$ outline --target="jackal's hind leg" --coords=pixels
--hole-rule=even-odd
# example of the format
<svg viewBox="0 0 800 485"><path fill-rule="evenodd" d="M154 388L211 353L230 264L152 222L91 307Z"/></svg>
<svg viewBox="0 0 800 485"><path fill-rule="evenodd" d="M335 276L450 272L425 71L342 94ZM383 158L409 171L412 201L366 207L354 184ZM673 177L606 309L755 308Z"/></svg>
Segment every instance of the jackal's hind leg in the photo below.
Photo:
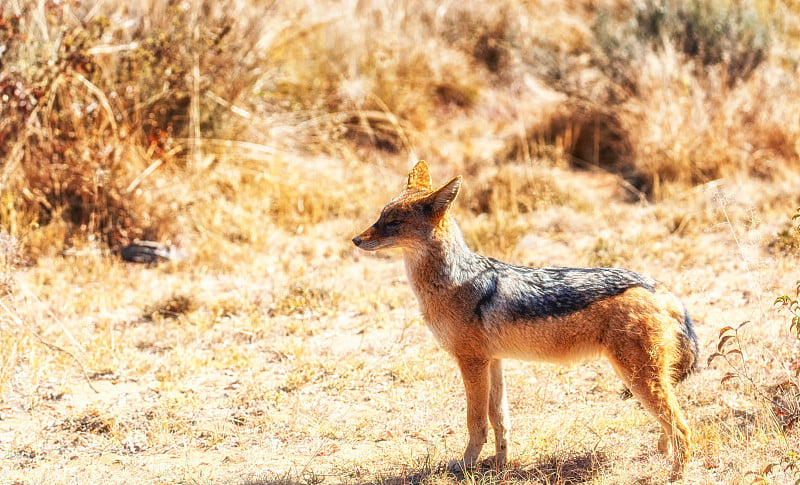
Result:
<svg viewBox="0 0 800 485"><path fill-rule="evenodd" d="M690 431L684 420L676 398L668 370L669 366L658 358L664 352L649 352L642 347L628 345L623 352L610 351L607 355L617 373L646 410L657 419L661 428L658 444L658 450L663 453L672 453L673 463L669 480L676 480L681 477L689 457Z"/></svg>
<svg viewBox="0 0 800 485"><path fill-rule="evenodd" d="M689 456L690 431L684 420L671 385L666 377L662 377L659 372L655 371L640 370L632 383L631 390L647 411L657 419L661 428L661 432L658 442L658 451L667 454L672 453L673 464L669 480L678 480L682 475Z"/></svg>
<svg viewBox="0 0 800 485"><path fill-rule="evenodd" d="M682 416L672 389L668 388L662 392L658 392L656 398L643 405L659 420L662 430L658 443L658 450L668 454L672 452L673 465L671 471L670 480L676 480L681 478L687 462L689 458L690 432Z"/></svg>

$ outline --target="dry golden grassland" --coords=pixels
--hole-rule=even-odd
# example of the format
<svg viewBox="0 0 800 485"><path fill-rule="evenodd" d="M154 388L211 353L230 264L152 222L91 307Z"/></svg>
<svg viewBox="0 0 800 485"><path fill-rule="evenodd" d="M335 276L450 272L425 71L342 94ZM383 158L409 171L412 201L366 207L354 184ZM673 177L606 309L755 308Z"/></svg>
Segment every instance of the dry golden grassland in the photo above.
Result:
<svg viewBox="0 0 800 485"><path fill-rule="evenodd" d="M527 266L623 266L661 279L683 298L696 322L703 364L679 389L679 398L695 434L685 484L794 483L800 476L798 370L800 354L792 304L779 309L772 303L783 294L795 298L800 232L791 218L800 204L800 4L795 0L632 2L614 0L378 1L135 0L123 2L9 0L0 5L0 484L148 483L237 484L652 484L665 482L670 461L656 452L657 425L634 400L620 400L621 384L605 362L586 362L569 367L509 361L506 372L513 429L508 469L479 468L456 477L446 466L466 445L465 400L456 365L436 344L423 323L398 252L360 253L349 240L375 220L384 204L401 189L407 169L418 159L428 160L436 183L462 173L465 180L454 210L470 246L484 254ZM119 249L140 238L176 247L185 257L151 266L122 262Z"/></svg>

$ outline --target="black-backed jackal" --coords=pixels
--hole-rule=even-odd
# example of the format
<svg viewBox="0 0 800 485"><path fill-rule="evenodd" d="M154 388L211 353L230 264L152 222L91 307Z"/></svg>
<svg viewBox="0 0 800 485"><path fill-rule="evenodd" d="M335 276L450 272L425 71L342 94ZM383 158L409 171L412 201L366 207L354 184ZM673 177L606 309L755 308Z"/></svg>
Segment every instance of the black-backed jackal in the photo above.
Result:
<svg viewBox="0 0 800 485"><path fill-rule="evenodd" d="M504 466L508 449L509 421L501 358L531 359L555 362L568 362L587 357L605 356L631 392L658 421L662 430L658 445L660 451L673 454L672 480L681 477L689 454L690 434L672 388L694 368L698 354L697 340L688 313L680 300L651 278L628 270L603 268L530 268L511 265L474 253L467 246L449 210L462 184L459 176L434 191L426 163L421 161L410 172L405 190L384 207L377 222L352 240L357 247L368 251L396 247L402 248L408 276L427 324L442 346L457 359L466 390L469 439L463 458L463 466L474 466L487 436L489 422L494 430L496 451L493 461L498 466Z"/></svg>

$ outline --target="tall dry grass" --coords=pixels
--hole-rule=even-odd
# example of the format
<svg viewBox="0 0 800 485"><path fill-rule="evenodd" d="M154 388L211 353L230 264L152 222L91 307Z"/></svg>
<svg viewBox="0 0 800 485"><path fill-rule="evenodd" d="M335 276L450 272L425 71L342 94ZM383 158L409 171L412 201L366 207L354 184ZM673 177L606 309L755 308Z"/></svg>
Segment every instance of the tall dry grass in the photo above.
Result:
<svg viewBox="0 0 800 485"><path fill-rule="evenodd" d="M637 192L661 197L672 183L682 187L736 174L771 177L798 166L797 107L780 100L795 99L799 90L793 53L798 14L790 2L688 2L678 5L653 1L632 5L499 1L494 3L409 1L394 6L380 1L345 2L329 9L325 4L140 0L126 3L11 2L0 13L2 112L0 152L3 201L2 222L37 251L94 238L113 249L136 238L165 239L176 234L174 193L196 192L216 159L291 157L291 153L326 153L346 161L396 165L419 157L445 157L449 163L465 167L559 159L579 168L593 167L619 174ZM297 213L296 203L279 209Z"/></svg>
<svg viewBox="0 0 800 485"><path fill-rule="evenodd" d="M2 223L21 235L32 250L73 244L74 240L97 239L113 249L136 238L159 239L175 231L168 224L170 197L163 197L165 183L171 185L199 160L202 147L219 138L233 138L248 125L249 111L238 106L243 96L249 96L265 62L257 46L265 32L273 32L269 15L253 15L254 5L224 5L214 2L186 4L141 1L117 5L39 2L11 3L1 11L0 36L3 47L2 83L3 93L0 156L3 160L2 189L6 201ZM35 233L46 232L45 240L39 242Z"/></svg>

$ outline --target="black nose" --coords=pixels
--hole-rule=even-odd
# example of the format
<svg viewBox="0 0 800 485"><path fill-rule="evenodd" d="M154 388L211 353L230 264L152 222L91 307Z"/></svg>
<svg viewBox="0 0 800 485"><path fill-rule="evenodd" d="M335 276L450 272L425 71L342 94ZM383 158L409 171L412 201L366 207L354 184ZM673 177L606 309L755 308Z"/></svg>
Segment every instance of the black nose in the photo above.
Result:
<svg viewBox="0 0 800 485"><path fill-rule="evenodd" d="M355 246L359 247L361 245L362 241L362 239L358 236L357 236L352 239L352 241Z"/></svg>

